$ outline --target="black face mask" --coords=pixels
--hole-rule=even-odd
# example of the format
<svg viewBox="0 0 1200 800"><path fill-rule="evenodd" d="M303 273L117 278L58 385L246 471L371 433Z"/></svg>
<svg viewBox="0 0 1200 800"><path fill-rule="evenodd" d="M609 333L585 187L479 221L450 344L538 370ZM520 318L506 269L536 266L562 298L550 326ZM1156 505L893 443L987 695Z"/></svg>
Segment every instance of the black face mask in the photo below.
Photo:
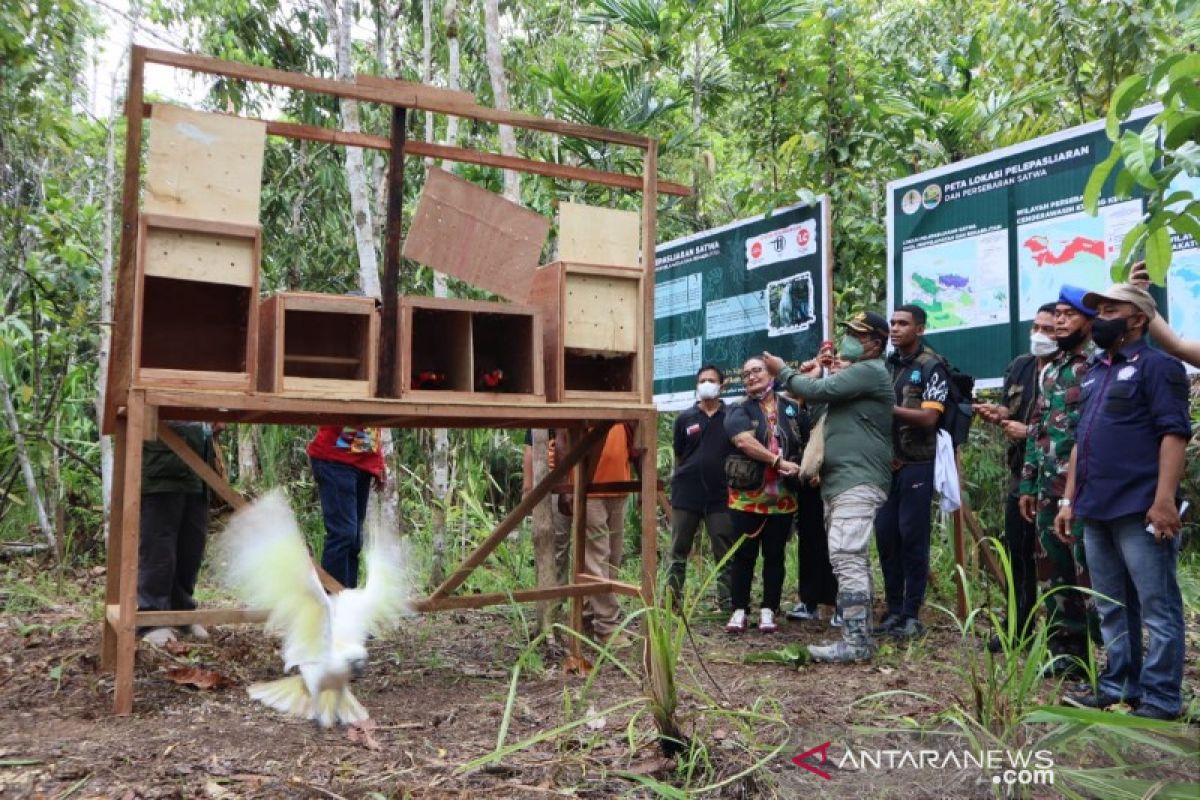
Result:
<svg viewBox="0 0 1200 800"><path fill-rule="evenodd" d="M1128 330L1128 318L1124 317L1109 319L1094 319L1092 323L1092 337L1097 346L1103 349L1108 349L1115 345Z"/></svg>
<svg viewBox="0 0 1200 800"><path fill-rule="evenodd" d="M1085 333L1081 330L1076 330L1066 336L1055 338L1061 350L1066 351L1073 351L1083 343L1085 339Z"/></svg>

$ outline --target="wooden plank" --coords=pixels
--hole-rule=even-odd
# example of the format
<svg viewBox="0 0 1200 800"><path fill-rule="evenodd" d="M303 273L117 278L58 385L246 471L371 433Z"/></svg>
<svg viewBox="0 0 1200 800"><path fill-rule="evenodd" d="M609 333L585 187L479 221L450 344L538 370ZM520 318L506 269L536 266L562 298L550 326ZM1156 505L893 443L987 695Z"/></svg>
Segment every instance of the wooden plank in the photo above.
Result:
<svg viewBox="0 0 1200 800"><path fill-rule="evenodd" d="M448 595L460 586L470 575L532 510L549 491L557 483L607 434L610 424L601 424L589 431L578 445L562 455L545 479L524 496L518 505L498 524L496 528L432 594L430 599L438 599Z"/></svg>
<svg viewBox="0 0 1200 800"><path fill-rule="evenodd" d="M402 224L405 174L402 158L395 157L394 153L402 153L407 141L405 107L393 106L389 146L393 148L393 156L389 158L387 184L387 219L384 246L384 270L382 286L382 320L377 372L377 393L384 397L399 397L405 381L403 376L397 377L399 316L398 311L399 278L402 265Z"/></svg>
<svg viewBox="0 0 1200 800"><path fill-rule="evenodd" d="M238 238L157 227L146 229L145 260L143 270L145 275L239 286L252 286L257 267L255 239Z"/></svg>
<svg viewBox="0 0 1200 800"><path fill-rule="evenodd" d="M258 121L226 115L207 113L162 103L153 105L143 207L145 212L258 225L266 126Z"/></svg>
<svg viewBox="0 0 1200 800"><path fill-rule="evenodd" d="M575 469L573 476L572 514L571 518L572 562L572 575L585 574L586 529L587 523L586 502L586 487L590 481L594 466L581 459ZM583 634L583 597L572 597L570 609L570 628L577 633ZM585 455L590 455L593 446L587 443L587 439L602 428L595 428L585 434L583 441L574 442L573 450L581 451ZM572 636L569 642L569 651L577 658L581 658L581 642L578 636ZM606 440L610 426L603 426L601 436L596 438L597 447Z"/></svg>
<svg viewBox="0 0 1200 800"><path fill-rule="evenodd" d="M240 509L247 505L247 500L239 493L222 477L198 454L165 422L160 422L158 426L158 436L161 441L223 499L235 509Z"/></svg>
<svg viewBox="0 0 1200 800"><path fill-rule="evenodd" d="M560 340L562 325L562 272L553 265L545 265L536 271L529 290L528 302L540 310L542 329L542 353L545 366L544 375L544 386L547 400L553 404L563 400L563 354Z"/></svg>
<svg viewBox="0 0 1200 800"><path fill-rule="evenodd" d="M632 353L639 350L638 334L642 300L640 278L627 279L574 273L568 270L565 275L565 304L563 308L564 347L599 351Z"/></svg>
<svg viewBox="0 0 1200 800"><path fill-rule="evenodd" d="M519 171L569 181L576 181L642 192L644 182L641 176L483 152L463 147L408 140L403 147L405 157L437 159ZM281 121L259 120L267 126L267 135L344 146L354 146L384 151L392 150L391 140L387 137ZM658 191L662 194L685 197L691 196L691 188L675 182L658 181ZM145 115L150 115L153 104L144 103Z"/></svg>
<svg viewBox="0 0 1200 800"><path fill-rule="evenodd" d="M222 625L264 622L270 613L263 609L235 608L199 608L192 610L155 611L138 611L136 615L136 624L140 627L165 627L194 624L209 625ZM113 621L119 619L119 606L110 603L106 608L106 619Z"/></svg>
<svg viewBox="0 0 1200 800"><path fill-rule="evenodd" d="M258 358L256 384L258 391L272 393L279 391L283 380L283 313L282 302L278 293L262 300L259 305L259 317Z"/></svg>
<svg viewBox="0 0 1200 800"><path fill-rule="evenodd" d="M445 101L462 103L467 105L476 103L476 96L469 92L439 87L382 76L359 73L355 75L355 83L359 85L397 91L412 92L419 96L428 96Z"/></svg>
<svg viewBox="0 0 1200 800"><path fill-rule="evenodd" d="M295 377L284 375L282 392L289 394L309 395L334 400L342 398L372 397L372 382L365 380L351 380L320 378Z"/></svg>
<svg viewBox="0 0 1200 800"><path fill-rule="evenodd" d="M143 389L156 385L182 390L195 389L211 389L246 390L250 389L252 375L248 371L239 373L195 370L185 370L150 368L141 368L138 372L136 385Z"/></svg>
<svg viewBox="0 0 1200 800"><path fill-rule="evenodd" d="M640 235L640 218L637 212L591 206L577 203L564 202L559 205L558 254L560 261L604 265L628 266L635 269L639 267Z"/></svg>
<svg viewBox="0 0 1200 800"><path fill-rule="evenodd" d="M126 420L123 415L116 418L113 443L114 453L112 469L112 484L110 488L110 515L107 542L105 584L105 604L119 607L122 554L123 504L126 457L128 446L126 435ZM102 672L114 672L117 663L118 621L106 619L102 627L101 668Z"/></svg>
<svg viewBox="0 0 1200 800"><path fill-rule="evenodd" d="M303 74L221 60L204 56L178 53L143 47L145 61L189 70L327 94L333 96L443 113L455 116L579 138L591 139L644 148L650 140L644 136L559 120L548 119L518 112L502 111L474 104L466 104L454 97L446 97L435 87L426 87L420 92L405 88L383 88L320 78Z"/></svg>
<svg viewBox="0 0 1200 800"><path fill-rule="evenodd" d="M128 392L126 410L124 471L121 482L122 493L112 501L121 504L121 529L111 531L109 536L121 536L118 587L118 618L116 622L116 654L113 708L116 715L127 715L133 711L133 683L136 649L136 627L138 564L139 553L142 468L142 451L145 403L143 390L132 389Z"/></svg>
<svg viewBox="0 0 1200 800"><path fill-rule="evenodd" d="M135 45L131 51L129 76L126 93L126 140L123 178L121 235L118 268L114 283L112 333L102 430L105 434L115 432L118 406L124 406L133 371L135 292L137 281L136 259L139 224L138 217L140 178L145 49Z"/></svg>
<svg viewBox="0 0 1200 800"><path fill-rule="evenodd" d="M404 256L516 302L525 302L550 226L550 220L499 195L437 168L430 168L403 249Z"/></svg>
<svg viewBox="0 0 1200 800"><path fill-rule="evenodd" d="M657 239L657 163L658 143L653 139L644 152L643 175L645 183L643 191L642 226L642 271L643 275L641 313L641 346L638 350L641 381L640 390L643 401L649 403L653 401L654 306L655 262L655 251Z"/></svg>
<svg viewBox="0 0 1200 800"><path fill-rule="evenodd" d="M423 612L457 609L470 609L513 602L534 602L551 599L570 598L613 592L626 593L627 584L622 584L620 589L614 582L604 581L601 582L516 590L504 593L487 593L425 598L414 603L414 610Z"/></svg>

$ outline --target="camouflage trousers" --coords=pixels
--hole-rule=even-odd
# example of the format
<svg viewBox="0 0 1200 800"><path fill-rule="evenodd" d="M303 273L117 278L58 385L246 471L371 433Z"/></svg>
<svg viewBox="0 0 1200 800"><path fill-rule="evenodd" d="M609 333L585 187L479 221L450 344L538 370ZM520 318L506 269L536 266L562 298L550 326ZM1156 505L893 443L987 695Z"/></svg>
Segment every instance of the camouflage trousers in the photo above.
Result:
<svg viewBox="0 0 1200 800"><path fill-rule="evenodd" d="M1050 592L1058 587L1090 587L1084 549L1082 520L1076 519L1071 528L1076 540L1074 544L1065 544L1054 535L1054 522L1058 509L1058 498L1039 496L1036 520L1038 539L1035 554L1039 596L1046 610L1050 648L1053 653L1086 657L1089 634L1098 642L1098 621L1094 602L1089 594L1070 588Z"/></svg>

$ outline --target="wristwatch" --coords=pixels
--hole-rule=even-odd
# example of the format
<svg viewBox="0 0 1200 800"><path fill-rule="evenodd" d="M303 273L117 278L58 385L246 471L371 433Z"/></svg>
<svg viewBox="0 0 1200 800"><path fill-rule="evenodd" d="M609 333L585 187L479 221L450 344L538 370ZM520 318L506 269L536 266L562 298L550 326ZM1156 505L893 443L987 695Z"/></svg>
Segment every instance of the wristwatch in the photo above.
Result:
<svg viewBox="0 0 1200 800"><path fill-rule="evenodd" d="M1058 508L1070 507L1073 504L1069 498L1062 498L1058 500Z"/></svg>

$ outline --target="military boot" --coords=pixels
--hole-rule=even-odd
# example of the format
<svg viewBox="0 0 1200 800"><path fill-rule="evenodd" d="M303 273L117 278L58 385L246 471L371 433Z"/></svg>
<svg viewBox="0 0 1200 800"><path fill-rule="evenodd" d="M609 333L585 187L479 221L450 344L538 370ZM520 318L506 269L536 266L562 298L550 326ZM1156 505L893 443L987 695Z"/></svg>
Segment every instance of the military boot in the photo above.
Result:
<svg viewBox="0 0 1200 800"><path fill-rule="evenodd" d="M874 646L869 633L869 618L870 596L865 593L839 593L837 599L837 611L843 617L842 640L828 645L810 646L809 651L813 660L819 662L851 662L869 660L874 653Z"/></svg>

